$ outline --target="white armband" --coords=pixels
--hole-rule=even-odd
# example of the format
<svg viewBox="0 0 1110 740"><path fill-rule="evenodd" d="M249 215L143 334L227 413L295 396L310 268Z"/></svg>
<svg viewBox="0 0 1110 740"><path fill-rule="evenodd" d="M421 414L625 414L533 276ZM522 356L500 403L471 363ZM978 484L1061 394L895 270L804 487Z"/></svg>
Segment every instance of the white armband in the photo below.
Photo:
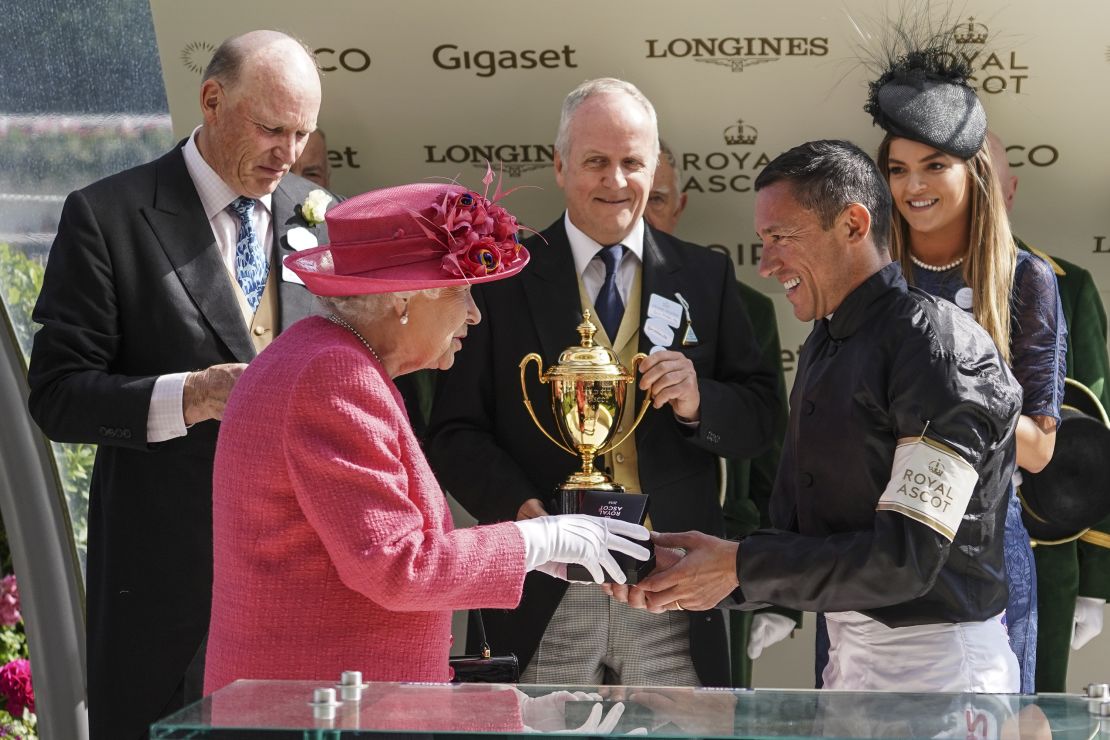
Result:
<svg viewBox="0 0 1110 740"><path fill-rule="evenodd" d="M978 475L974 468L961 457L943 444L927 438L896 446L891 479L879 500L876 509L894 511L909 517L929 527L949 540L953 540L978 481Z"/></svg>

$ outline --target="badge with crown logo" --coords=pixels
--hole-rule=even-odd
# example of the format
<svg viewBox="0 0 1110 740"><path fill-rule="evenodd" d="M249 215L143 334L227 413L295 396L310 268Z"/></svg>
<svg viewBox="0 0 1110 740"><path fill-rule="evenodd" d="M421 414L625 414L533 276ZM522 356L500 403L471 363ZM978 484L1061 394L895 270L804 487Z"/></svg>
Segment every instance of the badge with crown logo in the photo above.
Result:
<svg viewBox="0 0 1110 740"><path fill-rule="evenodd" d="M929 464L928 469L935 475L939 477L945 475L945 468L941 459L934 460Z"/></svg>

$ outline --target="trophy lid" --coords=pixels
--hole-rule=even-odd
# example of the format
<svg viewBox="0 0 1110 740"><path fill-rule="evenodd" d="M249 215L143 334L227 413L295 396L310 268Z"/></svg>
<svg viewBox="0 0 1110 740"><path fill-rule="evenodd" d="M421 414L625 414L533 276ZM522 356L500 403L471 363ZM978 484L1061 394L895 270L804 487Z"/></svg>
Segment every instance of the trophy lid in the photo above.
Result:
<svg viewBox="0 0 1110 740"><path fill-rule="evenodd" d="M563 379L587 380L592 378L633 380L633 378L622 365L616 353L610 348L595 344L593 339L598 327L591 321L591 313L588 309L583 312L583 321L577 327L581 340L579 345L569 347L560 354L558 361L544 373L544 380Z"/></svg>

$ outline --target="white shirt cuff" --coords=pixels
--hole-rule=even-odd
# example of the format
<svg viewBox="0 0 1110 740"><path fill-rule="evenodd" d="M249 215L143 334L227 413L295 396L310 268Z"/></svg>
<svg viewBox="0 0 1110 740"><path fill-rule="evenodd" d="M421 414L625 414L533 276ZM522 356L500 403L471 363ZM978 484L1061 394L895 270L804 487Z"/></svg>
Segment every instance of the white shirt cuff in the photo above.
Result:
<svg viewBox="0 0 1110 740"><path fill-rule="evenodd" d="M689 420L674 414L675 421L681 426L689 430L696 430L700 428L700 420Z"/></svg>
<svg viewBox="0 0 1110 740"><path fill-rule="evenodd" d="M147 443L154 443L166 441L173 438L185 436L187 432L183 412L183 391L188 372L163 375L158 377L154 386L148 411L147 428Z"/></svg>

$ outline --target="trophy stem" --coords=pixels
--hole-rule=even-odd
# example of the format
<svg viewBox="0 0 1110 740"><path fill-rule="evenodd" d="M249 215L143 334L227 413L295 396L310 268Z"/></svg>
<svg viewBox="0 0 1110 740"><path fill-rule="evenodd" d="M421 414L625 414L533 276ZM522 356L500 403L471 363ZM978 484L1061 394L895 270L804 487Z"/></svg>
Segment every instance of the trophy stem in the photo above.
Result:
<svg viewBox="0 0 1110 740"><path fill-rule="evenodd" d="M580 472L584 476L593 476L595 472L593 461L595 452L591 449L585 450L580 449L579 452L582 463L582 468Z"/></svg>

